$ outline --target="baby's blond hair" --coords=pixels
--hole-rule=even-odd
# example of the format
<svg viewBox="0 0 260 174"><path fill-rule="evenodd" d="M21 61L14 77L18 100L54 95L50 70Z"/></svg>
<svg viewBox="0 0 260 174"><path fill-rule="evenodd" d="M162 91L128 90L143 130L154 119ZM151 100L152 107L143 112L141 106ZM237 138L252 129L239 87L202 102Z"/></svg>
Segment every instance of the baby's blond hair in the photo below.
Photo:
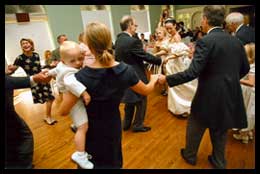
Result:
<svg viewBox="0 0 260 174"><path fill-rule="evenodd" d="M61 60L64 60L69 57L72 57L80 55L81 51L79 44L73 41L64 41L60 47L60 52Z"/></svg>

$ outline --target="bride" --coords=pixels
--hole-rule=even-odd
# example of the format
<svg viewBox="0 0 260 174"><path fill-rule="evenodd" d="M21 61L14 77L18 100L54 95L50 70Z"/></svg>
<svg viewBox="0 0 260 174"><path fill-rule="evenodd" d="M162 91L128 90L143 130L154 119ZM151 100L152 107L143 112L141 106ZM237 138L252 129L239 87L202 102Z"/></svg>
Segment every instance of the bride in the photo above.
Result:
<svg viewBox="0 0 260 174"><path fill-rule="evenodd" d="M174 74L183 71L187 68L187 65L185 65L184 60L188 58L190 51L189 47L182 42L181 43L181 38L176 29L176 22L174 19L170 18L165 21L165 26L167 31L170 35L169 41L168 42L166 46L167 50L167 56L164 62L165 64L166 62L166 75ZM168 110L172 112L175 115L181 117L187 117L190 113L191 102L195 93L197 86L197 81L196 79L192 81L181 85L179 85L168 89Z"/></svg>

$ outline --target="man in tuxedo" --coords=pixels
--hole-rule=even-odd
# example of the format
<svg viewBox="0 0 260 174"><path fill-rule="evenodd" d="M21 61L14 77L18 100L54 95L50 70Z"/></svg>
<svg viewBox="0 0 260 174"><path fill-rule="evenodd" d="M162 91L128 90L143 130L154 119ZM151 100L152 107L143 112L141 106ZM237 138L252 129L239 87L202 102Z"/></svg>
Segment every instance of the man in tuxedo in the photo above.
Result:
<svg viewBox="0 0 260 174"><path fill-rule="evenodd" d="M52 51L52 55L51 60L53 65L56 66L60 60L60 46L58 47L54 50ZM59 45L62 45L63 42L68 40L66 35L64 34L62 34L57 37L57 41Z"/></svg>
<svg viewBox="0 0 260 174"><path fill-rule="evenodd" d="M43 71L30 77L13 77L8 75L8 69L5 76L5 169L28 169L33 168L32 162L33 158L33 137L32 133L30 129L23 119L16 113L13 103L13 89L28 88L32 85L39 82L46 83L50 81L52 78L47 76L45 71Z"/></svg>
<svg viewBox="0 0 260 174"><path fill-rule="evenodd" d="M137 25L135 19L130 16L124 16L121 20L120 25L122 33L118 34L117 39L115 43L115 57L117 61L122 61L132 66L135 70L140 79L145 83L149 83L146 75L144 61L154 64L159 65L161 64L161 59L154 56L144 51L143 46L141 40L136 38L132 37L136 32ZM150 130L151 128L143 125L144 120L146 112L147 102L147 97L136 93L129 88L125 92L122 102L125 103L125 116L123 124L123 129L128 130L131 125L134 113L135 112L135 117L132 130L135 132L145 132ZM136 113L135 111L136 107Z"/></svg>
<svg viewBox="0 0 260 174"><path fill-rule="evenodd" d="M145 35L142 33L139 35L141 36L140 40L142 41L144 48L145 48L148 43L148 41L149 40L145 39Z"/></svg>
<svg viewBox="0 0 260 174"><path fill-rule="evenodd" d="M248 27L245 23L244 25L244 18L243 14L242 14L238 12L235 12L228 14L225 20L227 29L237 37L243 44L244 45L248 44L249 43L255 43L255 33L254 29L249 26Z"/></svg>
<svg viewBox="0 0 260 174"><path fill-rule="evenodd" d="M171 87L182 84L192 80L198 77L198 87L191 106L191 114L188 120L186 135L186 147L181 150L181 154L185 161L190 164L195 165L199 146L202 136L208 127L213 148L212 154L207 158L213 167L218 168L226 168L225 149L227 134L227 130L231 128L243 128L247 127L247 120L240 83L241 78L249 72L249 65L244 48L240 41L238 39L223 31L221 27L224 21L225 10L224 6L218 5L210 5L204 7L203 12L202 22L203 31L208 34L196 42L194 57L188 69L182 72L166 76L160 74L159 81L162 84L166 82Z"/></svg>

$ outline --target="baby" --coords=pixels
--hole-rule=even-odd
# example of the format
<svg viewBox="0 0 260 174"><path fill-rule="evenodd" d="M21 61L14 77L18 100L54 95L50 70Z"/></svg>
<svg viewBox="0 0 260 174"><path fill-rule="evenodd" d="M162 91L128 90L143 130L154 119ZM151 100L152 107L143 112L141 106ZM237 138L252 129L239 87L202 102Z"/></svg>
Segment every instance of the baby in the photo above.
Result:
<svg viewBox="0 0 260 174"><path fill-rule="evenodd" d="M81 52L80 46L76 42L70 41L65 41L60 47L60 52L61 60L56 67L48 72L48 75L51 76L56 77L56 81L59 92L64 93L68 91L79 97L81 95L86 105L90 102L90 96L86 91L86 87L76 80L74 74L82 67L83 63L84 57ZM82 100L78 100L76 104L75 104L70 112L71 117L73 121L73 124L77 126L77 130L75 136L76 152L73 153L71 157L73 161L77 163L81 168L86 169L91 169L94 167L93 163L88 160L89 155L85 150L85 139L86 133L88 129L88 119L86 111L84 104Z"/></svg>

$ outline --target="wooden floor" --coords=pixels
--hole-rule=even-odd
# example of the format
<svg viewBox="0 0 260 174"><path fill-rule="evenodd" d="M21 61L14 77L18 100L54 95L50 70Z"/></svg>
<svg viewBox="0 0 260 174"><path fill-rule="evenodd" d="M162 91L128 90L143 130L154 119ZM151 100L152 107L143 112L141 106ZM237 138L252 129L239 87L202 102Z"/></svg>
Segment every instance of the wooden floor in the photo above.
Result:
<svg viewBox="0 0 260 174"><path fill-rule="evenodd" d="M210 154L212 149L209 137L208 131L204 134L198 153L197 166L192 166L186 163L179 154L180 150L185 144L185 135L187 120L181 120L173 116L167 109L167 97L161 96L158 88L152 94L148 96L148 102L147 115L144 124L152 127L151 131L143 133L134 133L130 130L123 133L123 139L122 143L123 149L123 168L128 169L210 169L211 167L206 157ZM43 120L45 108L45 105L39 104L32 104L32 100L30 90L19 94L20 101L15 106L17 111L24 119L32 130L34 138L34 155L33 162L36 169L74 169L78 167L70 160L70 156L74 152L75 148L73 140L74 134L70 129L71 122L70 117L57 117L58 123L52 126L47 125ZM255 169L255 140L251 141L246 145L232 138L232 131L228 135L228 140L226 148L227 169ZM123 116L123 103L119 108ZM54 110L58 102L55 102L53 108Z"/></svg>

